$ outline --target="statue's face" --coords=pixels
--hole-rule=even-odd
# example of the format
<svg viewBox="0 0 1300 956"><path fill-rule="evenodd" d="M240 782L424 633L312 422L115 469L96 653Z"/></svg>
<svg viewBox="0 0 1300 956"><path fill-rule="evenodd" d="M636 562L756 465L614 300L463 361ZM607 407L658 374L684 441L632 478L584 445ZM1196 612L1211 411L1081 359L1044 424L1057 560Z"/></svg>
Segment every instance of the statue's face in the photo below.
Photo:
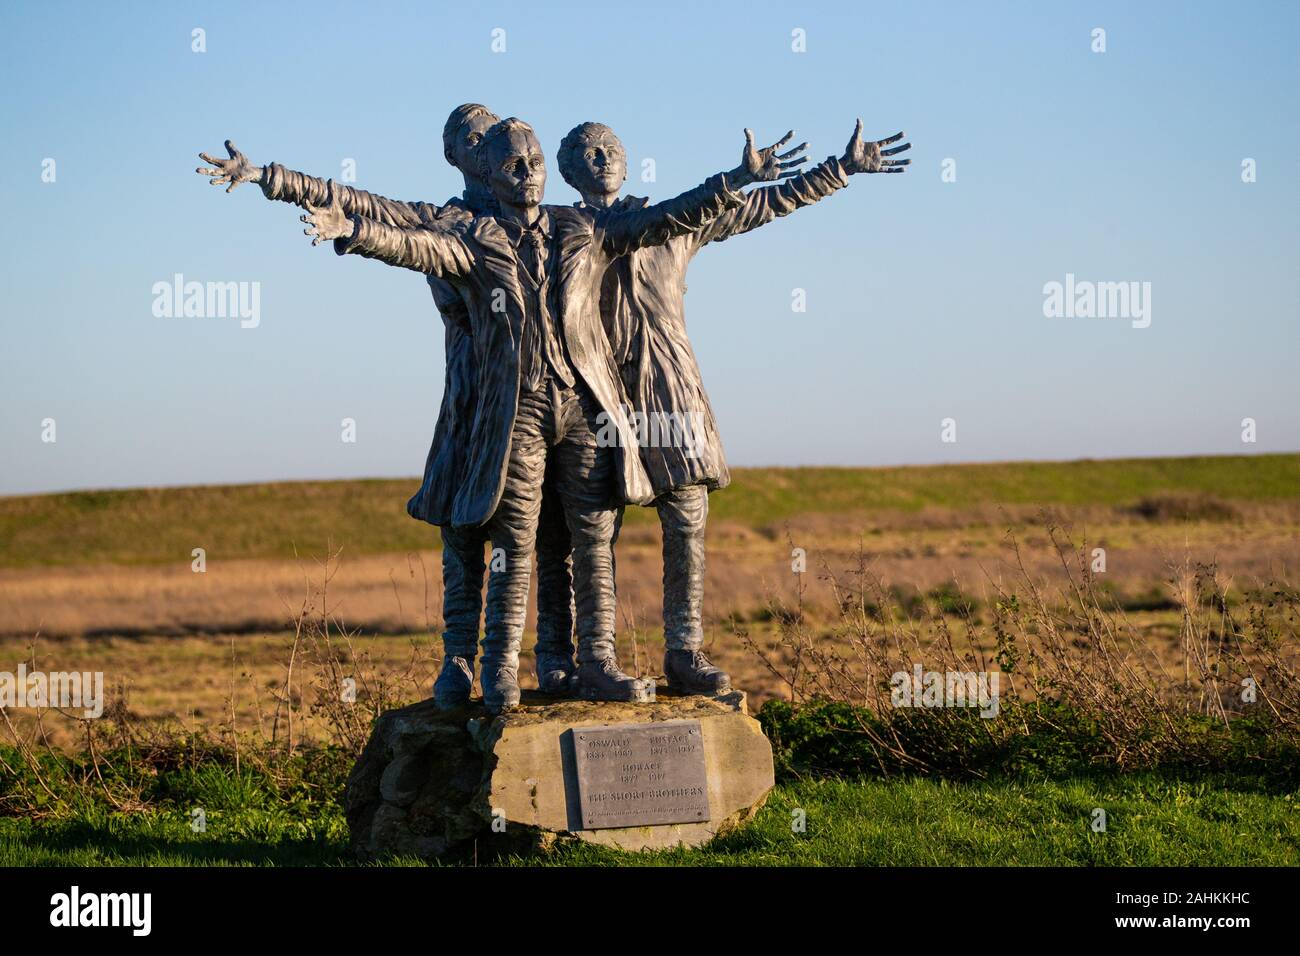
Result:
<svg viewBox="0 0 1300 956"><path fill-rule="evenodd" d="M577 179L580 192L607 195L617 194L626 178L626 154L620 140L609 130L595 130L586 133L575 155L574 173Z"/></svg>
<svg viewBox="0 0 1300 956"><path fill-rule="evenodd" d="M542 200L546 176L545 163L540 145L532 133L521 129L511 129L503 136L494 137L489 146L488 164L489 170L488 185L498 202L518 207L537 206Z"/></svg>
<svg viewBox="0 0 1300 956"><path fill-rule="evenodd" d="M478 113L460 126L452 146L453 162L456 168L476 178L478 173L476 150L485 132L496 122L496 118L490 114Z"/></svg>

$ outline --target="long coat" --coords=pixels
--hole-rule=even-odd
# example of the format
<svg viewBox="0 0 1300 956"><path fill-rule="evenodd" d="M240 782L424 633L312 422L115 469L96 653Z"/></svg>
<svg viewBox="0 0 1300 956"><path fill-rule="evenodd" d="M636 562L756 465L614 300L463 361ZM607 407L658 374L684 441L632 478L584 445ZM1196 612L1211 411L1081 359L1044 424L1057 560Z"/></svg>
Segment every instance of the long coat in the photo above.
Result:
<svg viewBox="0 0 1300 956"><path fill-rule="evenodd" d="M717 426L685 325L686 272L693 258L705 245L750 231L827 196L848 184L847 174L838 159L833 157L802 175L748 193L743 204L722 213L701 228L678 236L664 244L635 250L616 260L605 277L601 316L629 399L641 422L682 422L685 415L692 431L687 442L679 437L641 443L641 458L656 495L700 483L711 489L725 487L730 479ZM643 208L649 200L627 196L610 208L614 211ZM655 429L649 424L641 426L653 439Z"/></svg>
<svg viewBox="0 0 1300 956"><path fill-rule="evenodd" d="M463 470L456 472L453 463L430 461L423 486L432 490L411 500L411 514L433 523L444 523L430 505L445 495L452 497L450 524L459 527L482 525L493 516L504 487L520 385L520 346L525 318L525 295L519 279L520 261L506 232L493 216L482 216L447 229L399 227L357 215L352 237L336 240L336 252L362 255L447 280L458 288L468 303L477 375L477 398ZM647 505L655 495L636 450L638 438L627 417L628 403L600 316L600 283L610 262L639 248L664 243L698 229L726 210L740 206L746 197L729 188L722 174L684 194L654 206L614 213L550 206L540 207L548 237L549 307L559 319L570 362L590 390L610 428L616 431L617 501Z"/></svg>

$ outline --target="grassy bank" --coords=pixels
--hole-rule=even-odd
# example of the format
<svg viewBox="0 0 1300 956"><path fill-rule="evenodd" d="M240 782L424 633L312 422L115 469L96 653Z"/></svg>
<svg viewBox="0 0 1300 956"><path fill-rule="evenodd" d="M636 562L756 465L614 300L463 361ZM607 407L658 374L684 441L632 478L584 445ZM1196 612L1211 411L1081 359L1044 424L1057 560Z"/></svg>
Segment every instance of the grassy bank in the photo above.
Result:
<svg viewBox="0 0 1300 956"><path fill-rule="evenodd" d="M188 563L191 549L201 547L225 560L319 555L342 543L350 556L430 548L437 540L434 529L405 515L404 504L417 487L414 479L246 484L242 485L106 491L0 498L0 566L13 568L102 563L131 564ZM1152 494L1257 502L1300 498L1300 455L1273 455L881 468L778 468L736 469L732 487L710 499L711 519L764 527L797 515L919 511L926 508L967 508L990 505L1135 506ZM653 518L645 509L629 509L628 524L635 526Z"/></svg>

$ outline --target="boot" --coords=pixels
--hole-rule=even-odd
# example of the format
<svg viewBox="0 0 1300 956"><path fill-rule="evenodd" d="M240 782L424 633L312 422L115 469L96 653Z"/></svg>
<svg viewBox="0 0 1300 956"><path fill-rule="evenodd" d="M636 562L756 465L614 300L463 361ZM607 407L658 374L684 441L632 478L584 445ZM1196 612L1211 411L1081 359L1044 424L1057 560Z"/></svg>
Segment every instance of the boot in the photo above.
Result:
<svg viewBox="0 0 1300 956"><path fill-rule="evenodd" d="M631 677L621 671L614 657L581 663L578 668L576 680L578 695L585 700L600 701L649 702L655 700L655 685L653 680L642 680Z"/></svg>
<svg viewBox="0 0 1300 956"><path fill-rule="evenodd" d="M576 679L577 667L571 654L561 654L538 650L535 654L535 664L539 690L544 694L567 697L573 696L576 690Z"/></svg>
<svg viewBox="0 0 1300 956"><path fill-rule="evenodd" d="M676 693L690 695L721 695L730 692L730 680L728 674L720 668L712 664L700 650L680 650L668 649L665 654L664 671L668 687Z"/></svg>
<svg viewBox="0 0 1300 956"><path fill-rule="evenodd" d="M488 711L496 715L518 707L520 702L520 691L518 683L518 670L517 661L490 661L485 657L482 667L481 678L484 704Z"/></svg>
<svg viewBox="0 0 1300 956"><path fill-rule="evenodd" d="M433 687L433 695L436 707L441 710L451 710L468 704L474 679L473 665L474 657L449 656L444 658L443 665Z"/></svg>

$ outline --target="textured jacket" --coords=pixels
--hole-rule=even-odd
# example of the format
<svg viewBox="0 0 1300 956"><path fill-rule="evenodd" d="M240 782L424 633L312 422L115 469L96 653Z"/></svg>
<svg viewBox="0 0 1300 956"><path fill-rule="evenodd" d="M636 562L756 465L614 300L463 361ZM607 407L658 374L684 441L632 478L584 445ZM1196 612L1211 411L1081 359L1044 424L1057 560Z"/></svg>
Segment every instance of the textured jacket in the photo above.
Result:
<svg viewBox="0 0 1300 956"><path fill-rule="evenodd" d="M457 287L468 304L477 373L477 398L464 472L451 474L435 461L425 484L448 490L453 499L450 518L454 526L476 526L492 518L504 486L519 392L520 346L524 333L525 297L519 278L520 261L505 231L493 216L482 216L447 229L390 225L365 216L354 216L354 235L336 241L336 252L358 254L447 280ZM635 450L638 437L627 418L628 403L600 316L601 279L611 262L637 249L666 242L700 228L725 211L742 205L746 197L730 189L721 173L695 189L657 205L617 212L543 206L549 229L547 244L548 304L561 327L570 362L601 408L605 425L616 433L617 501L647 504L655 494ZM415 516L433 520L429 512Z"/></svg>
<svg viewBox="0 0 1300 956"><path fill-rule="evenodd" d="M605 278L601 305L603 323L641 434L641 458L656 495L700 483L712 489L725 487L730 479L716 422L686 330L684 309L685 275L694 255L707 244L742 234L822 199L849 184L847 174L839 160L833 157L802 175L748 193L744 203L719 215L700 229L685 233L661 245L634 250L614 262ZM647 199L626 196L610 208L614 212L645 207Z"/></svg>

